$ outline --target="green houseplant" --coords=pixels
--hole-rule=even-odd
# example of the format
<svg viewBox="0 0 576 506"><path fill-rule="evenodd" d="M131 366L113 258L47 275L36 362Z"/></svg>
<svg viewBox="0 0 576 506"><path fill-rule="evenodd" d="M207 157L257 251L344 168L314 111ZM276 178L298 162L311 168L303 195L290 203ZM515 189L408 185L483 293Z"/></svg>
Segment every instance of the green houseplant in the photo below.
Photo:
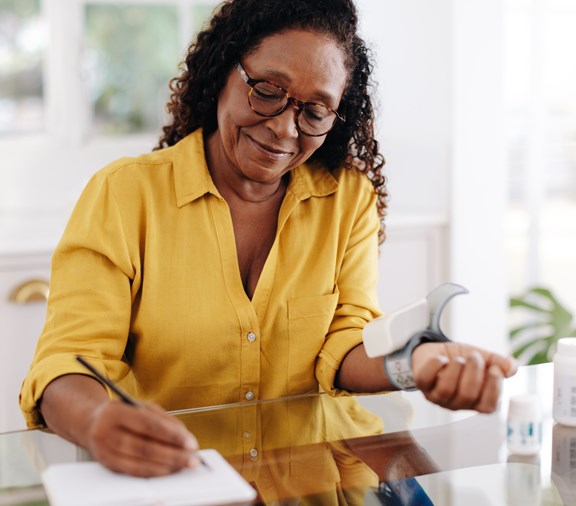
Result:
<svg viewBox="0 0 576 506"><path fill-rule="evenodd" d="M537 364L551 361L556 348L557 341L563 337L576 335L576 328L574 324L572 312L565 307L549 289L542 287L534 287L519 295L510 299L511 316L518 322L512 326L510 332L511 350L514 357L522 363L531 364Z"/></svg>

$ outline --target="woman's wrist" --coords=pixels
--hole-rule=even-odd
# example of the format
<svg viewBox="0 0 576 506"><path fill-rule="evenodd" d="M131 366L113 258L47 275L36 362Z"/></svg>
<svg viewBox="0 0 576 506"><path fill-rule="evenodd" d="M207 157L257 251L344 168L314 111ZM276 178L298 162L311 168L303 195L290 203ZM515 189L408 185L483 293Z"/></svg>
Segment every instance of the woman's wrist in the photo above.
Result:
<svg viewBox="0 0 576 506"><path fill-rule="evenodd" d="M88 443L90 429L98 410L104 403L109 402L109 397L102 384L86 375L76 374L71 374L54 379L45 389L39 408L41 414L48 428L77 445L86 448Z"/></svg>
<svg viewBox="0 0 576 506"><path fill-rule="evenodd" d="M442 335L428 331L424 331L415 335L406 343L404 347L384 357L384 367L391 384L400 390L412 391L418 389L414 378L412 356L415 349L422 344L434 342L446 342L449 340Z"/></svg>

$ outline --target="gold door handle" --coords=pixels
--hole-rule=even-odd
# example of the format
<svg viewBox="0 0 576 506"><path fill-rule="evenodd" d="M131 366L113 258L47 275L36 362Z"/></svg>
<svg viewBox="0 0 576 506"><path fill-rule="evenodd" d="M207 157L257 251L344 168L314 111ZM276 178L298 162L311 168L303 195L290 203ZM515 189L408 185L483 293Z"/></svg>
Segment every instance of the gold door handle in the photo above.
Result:
<svg viewBox="0 0 576 506"><path fill-rule="evenodd" d="M11 302L19 304L25 304L40 301L46 301L48 298L49 288L49 284L46 280L40 279L30 279L18 285L11 293L8 298Z"/></svg>

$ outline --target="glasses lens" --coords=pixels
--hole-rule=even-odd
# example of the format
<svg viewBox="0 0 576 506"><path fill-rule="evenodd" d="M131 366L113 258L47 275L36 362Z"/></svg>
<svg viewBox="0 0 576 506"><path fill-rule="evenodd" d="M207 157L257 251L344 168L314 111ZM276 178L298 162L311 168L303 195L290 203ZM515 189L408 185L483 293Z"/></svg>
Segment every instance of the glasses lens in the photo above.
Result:
<svg viewBox="0 0 576 506"><path fill-rule="evenodd" d="M272 116L280 112L287 105L287 96L284 90L268 82L257 82L251 89L249 96L250 104L254 111L265 116Z"/></svg>
<svg viewBox="0 0 576 506"><path fill-rule="evenodd" d="M302 132L312 135L321 135L328 132L334 125L336 118L336 114L326 107L320 104L306 104L302 110L298 118L298 124Z"/></svg>
<svg viewBox="0 0 576 506"><path fill-rule="evenodd" d="M250 90L248 96L249 103L252 109L258 114L268 117L275 116L283 111L288 104L289 98L285 90L267 81L259 81L250 85ZM333 127L337 117L333 111L321 104L310 103L306 103L298 113L297 121L299 130L305 134L315 136L319 136L328 133Z"/></svg>

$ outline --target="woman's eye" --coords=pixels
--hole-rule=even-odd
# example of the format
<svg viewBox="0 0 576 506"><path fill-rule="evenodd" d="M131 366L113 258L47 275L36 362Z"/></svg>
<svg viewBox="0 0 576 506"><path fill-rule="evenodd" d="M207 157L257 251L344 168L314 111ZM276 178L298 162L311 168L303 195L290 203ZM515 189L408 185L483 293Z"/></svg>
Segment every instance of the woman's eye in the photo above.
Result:
<svg viewBox="0 0 576 506"><path fill-rule="evenodd" d="M305 115L308 120L320 122L326 120L327 116L328 118L327 110L323 110L323 108L313 107L308 107L304 108Z"/></svg>
<svg viewBox="0 0 576 506"><path fill-rule="evenodd" d="M271 86L258 85L253 88L254 90L254 94L259 98L273 100L279 100L284 97L284 93L280 90Z"/></svg>

